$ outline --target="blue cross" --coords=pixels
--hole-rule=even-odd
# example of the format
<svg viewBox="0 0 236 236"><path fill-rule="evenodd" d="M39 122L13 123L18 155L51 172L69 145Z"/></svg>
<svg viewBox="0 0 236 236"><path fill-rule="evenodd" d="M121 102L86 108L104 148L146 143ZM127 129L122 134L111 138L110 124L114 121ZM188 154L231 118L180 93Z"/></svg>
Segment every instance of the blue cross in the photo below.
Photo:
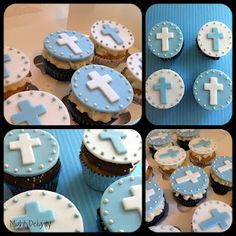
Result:
<svg viewBox="0 0 236 236"><path fill-rule="evenodd" d="M198 224L202 230L207 230L215 226L215 225L219 225L221 229L223 229L227 228L228 225L226 221L227 220L229 219L229 214L226 212L219 213L221 212L217 211L219 210L215 208L211 210L211 213L212 217Z"/></svg>
<svg viewBox="0 0 236 236"><path fill-rule="evenodd" d="M223 34L218 31L218 28L212 28L212 32L207 34L207 38L210 39L214 40L213 41L213 50L215 51L219 51L220 49L220 43L219 39L223 39Z"/></svg>
<svg viewBox="0 0 236 236"><path fill-rule="evenodd" d="M18 102L18 104L17 104L20 110L21 111L17 113L13 115L12 115L11 119L15 125L20 124L24 122L27 122L28 125L41 125L41 120L40 122L39 116L40 116L47 112L46 111L45 107L41 104L34 107L32 105L29 100L25 100Z"/></svg>
<svg viewBox="0 0 236 236"><path fill-rule="evenodd" d="M168 149L166 153L160 155L160 158L170 157L173 158L177 157L177 156L179 153L179 151L177 150Z"/></svg>
<svg viewBox="0 0 236 236"><path fill-rule="evenodd" d="M118 154L123 154L127 153L127 150L124 145L122 141L122 139L127 137L127 136L124 132L120 131L110 130L108 130L101 133L100 134L100 138L103 140L110 140L114 148Z"/></svg>
<svg viewBox="0 0 236 236"><path fill-rule="evenodd" d="M102 34L105 35L110 35L110 38L111 36L113 40L119 45L123 44L123 42L124 42L122 38L118 35L119 31L116 27L112 28L109 24L105 24L104 23L103 28L101 31Z"/></svg>
<svg viewBox="0 0 236 236"><path fill-rule="evenodd" d="M32 232L46 232L46 229L44 224L49 222L53 222L56 220L55 215L53 210L40 211L39 203L36 201L31 201L33 202L28 202L24 204L25 211L25 215L16 216L13 220L16 224L15 225L15 229L29 229L31 233Z"/></svg>
<svg viewBox="0 0 236 236"><path fill-rule="evenodd" d="M196 148L205 147L209 147L210 145L210 141L200 140L199 143L192 145Z"/></svg>
<svg viewBox="0 0 236 236"><path fill-rule="evenodd" d="M9 55L8 54L4 54L4 63L11 61L11 59ZM4 64L4 78L9 77L10 74L9 73Z"/></svg>
<svg viewBox="0 0 236 236"><path fill-rule="evenodd" d="M160 103L163 104L167 104L168 100L167 94L167 90L172 88L172 87L171 83L168 83L167 79L164 77L160 77L159 82L160 83L155 84L154 87L155 90L159 90L160 92Z"/></svg>

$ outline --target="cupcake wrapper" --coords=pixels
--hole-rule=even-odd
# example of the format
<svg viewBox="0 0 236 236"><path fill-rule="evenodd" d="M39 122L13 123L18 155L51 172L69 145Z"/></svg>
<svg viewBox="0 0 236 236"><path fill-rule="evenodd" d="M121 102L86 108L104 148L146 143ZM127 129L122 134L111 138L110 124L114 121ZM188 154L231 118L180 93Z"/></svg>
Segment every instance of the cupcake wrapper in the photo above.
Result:
<svg viewBox="0 0 236 236"><path fill-rule="evenodd" d="M113 68L119 65L125 58L125 56L119 59L106 59L101 57L97 55L94 55L93 60L93 64L105 65L106 66Z"/></svg>
<svg viewBox="0 0 236 236"><path fill-rule="evenodd" d="M196 206L201 202L207 197L207 193L203 194L203 197L201 199L197 199L195 200L191 199L185 200L180 194L177 198L173 192L173 195L176 201L184 206L189 207L194 207Z"/></svg>
<svg viewBox="0 0 236 236"><path fill-rule="evenodd" d="M232 190L232 187L226 186L224 186L214 181L215 180L211 177L213 176L210 176L210 182L213 189L213 190L216 194L223 195L228 194L226 193Z"/></svg>

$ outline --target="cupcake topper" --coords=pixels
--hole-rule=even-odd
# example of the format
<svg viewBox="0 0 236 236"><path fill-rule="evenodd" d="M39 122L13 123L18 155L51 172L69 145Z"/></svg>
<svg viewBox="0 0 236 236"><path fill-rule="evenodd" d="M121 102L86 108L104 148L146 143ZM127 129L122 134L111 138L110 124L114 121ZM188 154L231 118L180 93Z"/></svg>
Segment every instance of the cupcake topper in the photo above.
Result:
<svg viewBox="0 0 236 236"><path fill-rule="evenodd" d="M6 68L5 63L11 61L11 59L9 55L8 54L4 54L4 78L9 77L9 73L7 69Z"/></svg>

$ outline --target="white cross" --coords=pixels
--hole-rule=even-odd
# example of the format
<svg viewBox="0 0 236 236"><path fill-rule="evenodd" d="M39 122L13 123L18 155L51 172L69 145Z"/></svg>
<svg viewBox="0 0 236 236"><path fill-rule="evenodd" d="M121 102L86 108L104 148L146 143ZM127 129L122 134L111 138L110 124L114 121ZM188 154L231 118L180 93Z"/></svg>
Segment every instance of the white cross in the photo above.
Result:
<svg viewBox="0 0 236 236"><path fill-rule="evenodd" d="M149 189L147 190L146 191L146 202L149 202L150 201L150 197L155 194L155 191L153 189Z"/></svg>
<svg viewBox="0 0 236 236"><path fill-rule="evenodd" d="M135 185L130 188L130 192L131 192L133 196L131 197L127 197L122 199L123 206L126 211L134 210L138 210L141 216L142 214L142 186L140 185Z"/></svg>
<svg viewBox="0 0 236 236"><path fill-rule="evenodd" d="M107 98L111 103L113 103L120 99L120 97L118 95L112 88L108 83L109 83L113 80L112 79L108 74L106 74L102 76L96 71L91 71L88 75L91 80L87 82L87 85L89 89L93 90L98 88Z"/></svg>
<svg viewBox="0 0 236 236"><path fill-rule="evenodd" d="M224 165L217 168L217 169L220 173L230 170L232 170L232 162L228 161L230 160L225 160L224 163Z"/></svg>
<svg viewBox="0 0 236 236"><path fill-rule="evenodd" d="M156 35L156 39L161 39L162 41L162 51L169 51L169 38L174 38L174 33L172 32L168 32L168 27L163 27L162 29L162 33L157 33Z"/></svg>
<svg viewBox="0 0 236 236"><path fill-rule="evenodd" d="M60 33L62 34L59 34L60 39L59 37L56 42L60 45L67 45L75 54L79 54L83 52L82 51L81 48L74 42L78 42L78 38L75 36L70 36L65 33Z"/></svg>
<svg viewBox="0 0 236 236"><path fill-rule="evenodd" d="M217 77L211 77L210 79L210 83L204 83L204 90L209 90L210 92L210 105L217 105L217 92L221 90L223 90L223 84L221 84L217 83Z"/></svg>
<svg viewBox="0 0 236 236"><path fill-rule="evenodd" d="M19 141L13 141L9 143L10 150L15 150L20 149L21 153L21 156L23 165L31 164L35 163L35 159L32 147L41 145L41 142L39 138L30 139L30 135L27 133L23 133L25 134L19 134Z"/></svg>
<svg viewBox="0 0 236 236"><path fill-rule="evenodd" d="M198 178L201 176L199 172L192 173L192 171L190 170L189 170L185 171L185 173L186 175L182 177L176 179L176 182L179 184L189 181L192 181L190 182L194 183L198 182Z"/></svg>
<svg viewBox="0 0 236 236"><path fill-rule="evenodd" d="M151 139L149 140L153 141L157 139L164 139L169 135L165 132L161 132L156 135L149 138Z"/></svg>

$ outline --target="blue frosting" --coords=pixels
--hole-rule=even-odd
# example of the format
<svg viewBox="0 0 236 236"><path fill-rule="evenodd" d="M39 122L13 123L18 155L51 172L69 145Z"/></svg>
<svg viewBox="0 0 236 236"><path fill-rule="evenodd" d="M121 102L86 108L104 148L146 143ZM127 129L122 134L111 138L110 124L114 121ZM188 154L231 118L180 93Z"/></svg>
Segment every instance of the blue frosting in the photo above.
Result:
<svg viewBox="0 0 236 236"><path fill-rule="evenodd" d="M32 106L31 102L27 100L24 100L17 103L17 104L20 110L21 111L17 113L13 115L12 115L11 119L13 123L13 124L18 125L25 122L29 125L41 125L40 116L41 116L47 112L46 107L41 104L34 107Z"/></svg>
<svg viewBox="0 0 236 236"><path fill-rule="evenodd" d="M4 78L10 77L8 76L10 75L8 70L7 69L5 65L5 63L11 61L11 59L9 55L8 54L4 54Z"/></svg>
<svg viewBox="0 0 236 236"><path fill-rule="evenodd" d="M104 24L103 26L103 30L102 28L101 33L104 35L108 35L119 45L123 44L124 41L123 40L120 36L119 33L119 29L115 27L113 28L108 24Z"/></svg>
<svg viewBox="0 0 236 236"><path fill-rule="evenodd" d="M148 45L152 53L157 56L161 58L165 58L166 59L171 58L178 54L182 48L183 44L183 36L182 32L178 26L171 22L165 21L159 23L152 27L152 28L148 36ZM166 43L167 47L163 48L165 45ZM162 40L161 37L165 37ZM166 27L168 29L165 31Z"/></svg>
<svg viewBox="0 0 236 236"><path fill-rule="evenodd" d="M46 229L44 224L50 222L54 222L56 219L54 211L51 209L49 209L45 211L40 211L40 206L39 202L35 201L31 202L27 202L24 207L25 209L25 215L16 216L13 220L16 224L15 229L29 229L31 233L32 232L46 232ZM26 222L26 224L21 223L23 222ZM43 225L40 224L43 223ZM34 224L31 223L33 222Z"/></svg>
<svg viewBox="0 0 236 236"><path fill-rule="evenodd" d="M208 177L206 173L202 168L196 166L192 166L188 165L190 166L185 166L177 169L177 170L173 172L170 178L170 182L172 187L174 191L181 194L182 195L191 195L201 193L208 188L209 181ZM192 174L197 175L192 181L188 178L186 171L190 171ZM176 182L181 180L179 179L184 177L186 179L180 183Z"/></svg>
<svg viewBox="0 0 236 236"><path fill-rule="evenodd" d="M220 156L216 158L212 164L211 169L212 172L218 177L223 180L228 182L232 182L232 158L230 157L224 156Z"/></svg>
<svg viewBox="0 0 236 236"><path fill-rule="evenodd" d="M163 195L163 191L161 187L157 184L151 181L146 181L146 197L145 202L146 200L146 214L150 214L152 212L156 210L163 201L164 199ZM146 198L148 197L149 199Z"/></svg>
<svg viewBox="0 0 236 236"><path fill-rule="evenodd" d="M90 65L79 68L73 75L71 81L71 85L73 93L79 102L92 109L93 110L101 112L110 113L122 111L130 105L133 99L133 90L131 85L123 75L116 71L110 68L105 66L95 65ZM103 86L103 88L100 87Z"/></svg>
<svg viewBox="0 0 236 236"><path fill-rule="evenodd" d="M231 80L226 74L221 71L213 69L202 72L199 76L198 76L194 83L193 88L193 93L196 100L202 107L208 110L217 110L222 109L226 107L231 103L232 99L232 82ZM217 79L217 83L219 87L215 90L214 94L211 95L211 91L208 89L204 89L204 85L212 84L212 78L216 78ZM215 94L217 99L216 98L217 103L213 105L211 105L211 96L212 98Z"/></svg>
<svg viewBox="0 0 236 236"><path fill-rule="evenodd" d="M59 156L59 146L57 140L49 133L42 130L35 130L31 129L23 130L16 129L12 130L5 135L4 142L4 171L9 174L15 176L19 177L34 176L42 174L46 172L50 169L57 163ZM19 135L28 133L31 139L40 138L41 145L32 146L32 150L35 162L31 164L23 164L22 159L21 148L10 150L10 143L19 141Z"/></svg>
<svg viewBox="0 0 236 236"><path fill-rule="evenodd" d="M208 33L207 36L208 39L212 39L212 47L214 51L219 51L220 49L220 39L223 39L224 38L222 32L221 34L218 30L218 28L214 28L216 27L212 28L212 32Z"/></svg>
<svg viewBox="0 0 236 236"><path fill-rule="evenodd" d="M130 191L131 186L142 185L142 180L141 176L128 176L130 177L125 177L118 180L111 184L105 191L102 197L101 202L100 211L103 222L110 233L111 232L116 232L121 231L128 232L132 232L136 230L140 227L142 220L140 213L136 210L125 210L121 201L125 198L133 197ZM113 224L109 224L109 219L113 219ZM108 191L112 187L113 192ZM108 214L104 214L106 210Z"/></svg>
<svg viewBox="0 0 236 236"><path fill-rule="evenodd" d="M169 157L174 158L179 157L177 156L181 153L180 152L179 150L174 150L170 148L170 149L167 150L167 152L160 155L159 154L159 158L164 158Z"/></svg>
<svg viewBox="0 0 236 236"><path fill-rule="evenodd" d="M229 214L226 212L219 212L219 210L215 208L214 208L210 211L212 216L211 218L199 223L200 228L203 230L208 230L217 225L223 230L228 228L227 220L230 218Z"/></svg>
<svg viewBox="0 0 236 236"><path fill-rule="evenodd" d="M148 143L154 146L160 146L164 145L169 144L172 142L172 138L171 131L169 130L165 130L157 129L152 131L148 134L147 139ZM151 138L155 136L156 136L155 138Z"/></svg>
<svg viewBox="0 0 236 236"><path fill-rule="evenodd" d="M78 32L64 31L60 31L62 32L58 32L50 33L44 40L44 47L49 55L62 61L73 61L71 62L82 61L88 59L92 56L93 56L94 50L94 46L92 42L89 38L82 34ZM80 53L75 53L68 44L64 44L60 45L57 41L60 40L60 34L66 34L69 38L70 36L75 45L75 47L79 48L82 52Z"/></svg>
<svg viewBox="0 0 236 236"><path fill-rule="evenodd" d="M164 77L160 77L159 81L160 82L154 85L154 89L160 91L160 103L163 104L167 104L168 102L167 90L171 89L172 88L172 84Z"/></svg>
<svg viewBox="0 0 236 236"><path fill-rule="evenodd" d="M99 134L100 139L105 140L110 140L115 150L118 154L123 154L127 153L127 150L123 143L122 139L126 138L127 137L126 133L125 133L121 131L109 130L107 130Z"/></svg>
<svg viewBox="0 0 236 236"><path fill-rule="evenodd" d="M177 132L177 136L184 137L188 138L198 136L200 133L200 129L177 129L176 134Z"/></svg>

